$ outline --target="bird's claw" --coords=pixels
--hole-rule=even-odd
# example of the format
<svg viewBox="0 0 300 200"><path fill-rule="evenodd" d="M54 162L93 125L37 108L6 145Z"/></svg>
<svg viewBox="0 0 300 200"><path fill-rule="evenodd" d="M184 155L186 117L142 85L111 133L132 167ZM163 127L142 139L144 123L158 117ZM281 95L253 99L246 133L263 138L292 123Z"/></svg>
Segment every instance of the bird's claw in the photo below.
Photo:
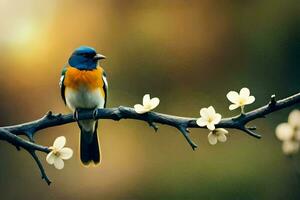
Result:
<svg viewBox="0 0 300 200"><path fill-rule="evenodd" d="M78 109L75 109L74 113L73 114L73 119L76 121L80 120L79 119L79 113Z"/></svg>
<svg viewBox="0 0 300 200"><path fill-rule="evenodd" d="M98 110L97 108L93 110L93 119L96 120L97 120Z"/></svg>

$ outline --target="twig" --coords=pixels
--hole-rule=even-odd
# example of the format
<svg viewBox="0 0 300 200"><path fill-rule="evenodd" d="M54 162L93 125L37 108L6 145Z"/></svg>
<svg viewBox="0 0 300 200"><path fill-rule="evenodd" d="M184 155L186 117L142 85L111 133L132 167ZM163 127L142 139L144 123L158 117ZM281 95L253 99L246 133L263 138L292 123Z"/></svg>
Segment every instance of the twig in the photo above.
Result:
<svg viewBox="0 0 300 200"><path fill-rule="evenodd" d="M52 127L58 126L74 122L73 115L71 114L66 115L58 114L53 114L50 110L45 116L40 119L26 123L10 126L0 127L0 140L5 140L19 148L24 148L32 155L40 169L43 178L49 184L51 183L44 171L43 167L35 153L35 151L40 151L48 154L51 151L46 147L33 143L34 136L38 131ZM129 119L144 121L147 122L156 132L158 128L155 124L157 123L175 127L181 132L193 150L198 146L190 139L188 128L206 128L204 127L199 127L196 123L197 118L182 117L160 113L152 112L141 114L136 113L134 109L129 107L121 106L117 108L111 108L99 109L95 116L93 111L84 110L80 112L78 118L80 120L95 119L110 119L114 120ZM256 127L246 127L247 123L258 118L262 118L269 114L296 104L300 102L300 92L294 95L281 100L276 101L275 95L272 95L270 101L265 105L254 110L235 117L222 119L220 123L215 126L218 128L231 128L240 130L256 138L260 138L261 136L255 132ZM29 141L23 139L17 136L20 135L24 135L28 137Z"/></svg>
<svg viewBox="0 0 300 200"><path fill-rule="evenodd" d="M95 117L98 119L110 119L114 120L129 119L144 121L148 123L153 127L158 128L153 124L157 123L172 126L178 129L182 132L183 128L204 128L198 126L196 123L197 118L182 117L154 112L150 112L145 114L139 114L135 112L133 108L121 106L117 108L111 108L99 109L96 116L93 116L93 112L89 111L82 111L79 116L79 120L92 119ZM254 137L258 138L262 137L259 134L255 133L253 127L246 127L247 123L256 119L265 117L267 115L290 106L300 103L300 93L294 95L284 99L276 101L274 95L271 98L270 102L263 106L239 116L222 119L220 123L215 126L218 128L231 128L241 130ZM52 112L48 112L43 118L30 122L13 126L1 127L4 129L16 135L25 135L32 139L34 135L37 131L51 127L59 126L64 124L71 123L75 121L72 114L65 115L59 114L53 114Z"/></svg>
<svg viewBox="0 0 300 200"><path fill-rule="evenodd" d="M29 152L32 157L33 157L39 168L43 179L47 182L47 183L49 186L51 182L46 174L46 173L39 159L36 154L36 151L40 151L45 153L49 153L50 151L47 147L36 144L26 140L18 136L11 133L5 129L4 128L0 128L0 138L1 140L5 140L13 145L17 147L18 150L21 150L20 147L24 148L27 152Z"/></svg>

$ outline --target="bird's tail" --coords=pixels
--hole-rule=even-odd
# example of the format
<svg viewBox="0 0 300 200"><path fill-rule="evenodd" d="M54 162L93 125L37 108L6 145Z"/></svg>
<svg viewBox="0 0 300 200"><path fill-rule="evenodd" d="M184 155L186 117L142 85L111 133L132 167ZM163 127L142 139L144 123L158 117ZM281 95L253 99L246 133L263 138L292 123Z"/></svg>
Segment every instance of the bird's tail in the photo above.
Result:
<svg viewBox="0 0 300 200"><path fill-rule="evenodd" d="M86 166L87 166L92 163L96 165L100 163L101 159L100 151L100 147L98 139L97 129L98 125L98 121L85 120L78 122L81 131L80 136L80 158L82 163Z"/></svg>

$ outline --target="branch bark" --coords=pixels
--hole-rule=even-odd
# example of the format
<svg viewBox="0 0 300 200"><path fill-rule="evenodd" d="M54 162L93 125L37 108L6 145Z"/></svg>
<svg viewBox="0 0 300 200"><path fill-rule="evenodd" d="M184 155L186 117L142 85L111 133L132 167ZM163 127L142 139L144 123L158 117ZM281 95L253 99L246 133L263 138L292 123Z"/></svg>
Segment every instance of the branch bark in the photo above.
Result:
<svg viewBox="0 0 300 200"><path fill-rule="evenodd" d="M34 136L38 131L49 128L75 122L72 114L65 115L59 114L53 114L50 110L45 116L37 120L25 123L11 126L0 127L0 140L4 140L14 145L19 149L20 147L25 149L29 152L36 162L41 171L42 177L49 185L51 182L46 175L41 163L35 153L37 151L48 153L51 151L47 147L35 144L34 141ZM194 151L197 146L191 139L189 133L189 128L206 128L204 127L199 127L196 123L197 118L183 117L154 112L150 112L143 114L136 113L134 109L129 107L122 106L115 108L111 108L99 109L95 117L93 111L87 110L80 111L78 118L79 120L94 119L110 119L114 120L129 119L138 120L147 122L156 132L158 129L156 123L167 125L175 128L179 130L192 148ZM228 128L240 130L256 138L261 138L261 135L255 132L256 127L247 127L247 123L258 118L262 118L269 114L296 104L300 103L300 92L294 95L277 101L274 94L272 95L269 102L265 105L249 112L234 117L222 119L220 123L215 126L218 128ZM18 136L23 135L28 137L29 141L28 141Z"/></svg>

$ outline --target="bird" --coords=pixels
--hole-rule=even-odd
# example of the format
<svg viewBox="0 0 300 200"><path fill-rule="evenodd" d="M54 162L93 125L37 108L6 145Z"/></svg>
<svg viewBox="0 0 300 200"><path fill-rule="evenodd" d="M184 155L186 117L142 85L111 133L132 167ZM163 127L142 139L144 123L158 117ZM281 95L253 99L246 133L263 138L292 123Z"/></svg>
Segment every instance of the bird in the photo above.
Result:
<svg viewBox="0 0 300 200"><path fill-rule="evenodd" d="M101 153L99 137L97 132L98 124L98 120L95 119L98 109L106 108L108 84L105 71L99 64L100 60L107 58L104 55L97 53L94 48L87 46L81 46L76 48L69 58L67 63L63 68L61 75L60 82L61 96L66 106L73 112L73 116L77 123L80 129L80 160L84 166L88 166L92 165L96 166L101 163ZM78 117L80 110L93 110L94 119L88 120L78 120Z"/></svg>

